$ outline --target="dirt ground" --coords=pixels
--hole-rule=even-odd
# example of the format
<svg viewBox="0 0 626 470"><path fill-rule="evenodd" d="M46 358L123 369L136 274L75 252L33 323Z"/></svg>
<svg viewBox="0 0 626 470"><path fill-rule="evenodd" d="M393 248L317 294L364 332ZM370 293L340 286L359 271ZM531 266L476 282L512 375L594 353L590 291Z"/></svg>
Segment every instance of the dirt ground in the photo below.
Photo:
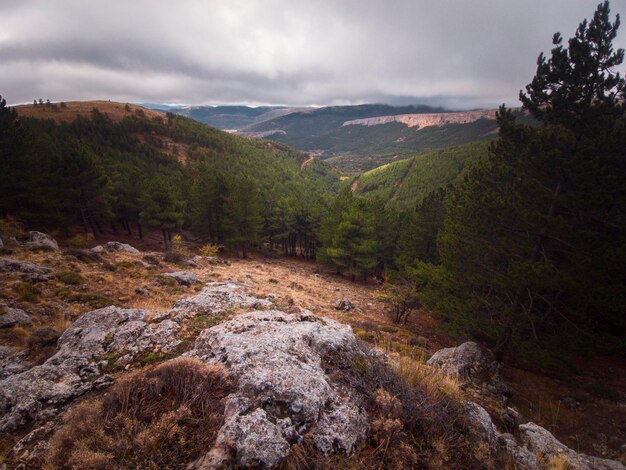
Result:
<svg viewBox="0 0 626 470"><path fill-rule="evenodd" d="M396 325L391 322L383 302L377 297L382 288L376 283L354 282L330 272L320 271L314 262L290 258L267 258L255 253L248 259L220 256L218 263L202 261L197 268L165 262L159 249L162 243L156 235L150 235L143 241L117 233L106 237L131 244L144 251L140 254L104 253L101 263L83 262L66 253L33 253L16 249L13 253L1 255L52 267L57 271L72 271L80 274L82 281L79 285L67 285L58 279L36 284L39 293L36 301L20 299L16 293L16 285L22 283L15 274L0 274L0 296L13 306L22 308L33 315L34 326L0 330L0 344L24 347L30 332L47 325L61 331L81 314L94 308L94 303L64 299L62 292L94 294L118 306L132 308L169 309L178 298L193 294L202 284L189 288L163 283L159 275L165 272L185 270L193 271L202 282L232 279L247 284L247 291L263 298L274 293L276 307L287 309L300 307L351 325L360 338L388 351L425 359L438 349L459 344L463 339L449 337L443 332L441 323L429 312L417 312L411 316L407 325ZM502 373L516 392L510 402L526 417L549 429L563 442L577 451L610 458L624 458L626 438L626 361L618 359L598 358L578 364L582 374L571 380L563 381L537 373L508 366ZM348 313L334 309L335 302L348 299L356 308ZM197 254L197 248L188 243L186 259ZM149 295L136 292L137 288L147 289Z"/></svg>

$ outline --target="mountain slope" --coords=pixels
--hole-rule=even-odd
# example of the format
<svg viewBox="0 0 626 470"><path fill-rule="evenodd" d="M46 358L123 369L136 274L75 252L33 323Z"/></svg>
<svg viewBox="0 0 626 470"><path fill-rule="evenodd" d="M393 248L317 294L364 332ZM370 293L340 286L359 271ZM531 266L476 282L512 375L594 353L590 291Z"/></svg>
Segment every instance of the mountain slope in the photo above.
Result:
<svg viewBox="0 0 626 470"><path fill-rule="evenodd" d="M151 104L144 105L151 109L156 109L187 117L223 130L236 130L287 114L302 108L294 108L275 106L261 106L257 107L243 106L174 106Z"/></svg>
<svg viewBox="0 0 626 470"><path fill-rule="evenodd" d="M210 174L220 174L229 182L243 181L259 190L259 200L264 204L286 197L297 199L305 192L310 202L336 192L339 179L324 162L315 160L303 165L309 156L283 144L241 137L221 131L187 118L109 102L68 103L64 106L22 106L17 108L20 125L25 134L17 137L15 154L10 155L7 170L0 178L0 204L7 212L43 227L62 228L75 223L89 224L84 215L93 220L96 227L110 221L115 222L139 221L146 206L146 192L157 183L165 185L177 209L169 211L184 219L189 227L191 188L200 170ZM159 191L154 190L153 197L159 196Z"/></svg>
<svg viewBox="0 0 626 470"><path fill-rule="evenodd" d="M400 209L411 209L421 202L428 194L453 182L462 175L467 165L486 155L490 143L490 139L447 148L427 151L408 159L390 163L366 172L355 180L354 187L356 194L369 198L380 198L388 204Z"/></svg>
<svg viewBox="0 0 626 470"><path fill-rule="evenodd" d="M244 135L270 138L312 153L347 172L356 173L374 168L402 156L408 156L420 151L457 145L482 139L495 133L497 129L494 110L458 112L451 113L426 107L408 107L400 108L382 105L365 105L361 106L330 107L302 112L297 112L248 127L239 132Z"/></svg>

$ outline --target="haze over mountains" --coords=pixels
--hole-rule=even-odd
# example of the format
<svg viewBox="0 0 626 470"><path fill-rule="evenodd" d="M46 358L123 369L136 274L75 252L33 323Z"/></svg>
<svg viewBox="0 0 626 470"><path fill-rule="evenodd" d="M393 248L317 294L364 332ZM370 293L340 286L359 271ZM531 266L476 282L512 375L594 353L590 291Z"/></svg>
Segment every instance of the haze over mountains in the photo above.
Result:
<svg viewBox="0 0 626 470"><path fill-rule="evenodd" d="M399 106L376 104L298 108L294 107L204 106L172 106L148 104L148 107L186 116L220 129L232 131L245 136L270 139L291 145L328 162L344 171L355 173L374 168L393 160L410 156L422 151L463 144L493 136L497 130L494 110L461 111L452 112L443 108L423 105Z"/></svg>

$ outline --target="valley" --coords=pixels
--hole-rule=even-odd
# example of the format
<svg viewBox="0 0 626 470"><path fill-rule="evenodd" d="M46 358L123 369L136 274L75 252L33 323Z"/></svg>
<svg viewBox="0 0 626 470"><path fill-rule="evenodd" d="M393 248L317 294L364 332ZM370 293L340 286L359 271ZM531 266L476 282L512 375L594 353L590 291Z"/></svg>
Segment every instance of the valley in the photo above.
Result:
<svg viewBox="0 0 626 470"><path fill-rule="evenodd" d="M0 99L0 470L234 469L625 470L626 461L626 139L626 79L619 17L604 0L567 40L551 29L569 24L581 5L555 0L550 5L476 4L443 8L436 2L346 4L279 2L270 5L188 2L151 4L90 2L89 7L61 0L64 8L46 4L0 6L5 25L0 38L0 76L7 85Z"/></svg>

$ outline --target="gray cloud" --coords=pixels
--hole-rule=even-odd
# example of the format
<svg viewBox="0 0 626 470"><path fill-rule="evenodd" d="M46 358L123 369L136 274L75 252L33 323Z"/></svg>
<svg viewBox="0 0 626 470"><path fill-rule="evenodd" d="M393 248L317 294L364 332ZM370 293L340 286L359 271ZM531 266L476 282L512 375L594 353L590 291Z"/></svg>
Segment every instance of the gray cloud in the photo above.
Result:
<svg viewBox="0 0 626 470"><path fill-rule="evenodd" d="M237 103L310 105L374 102L439 104L452 107L494 106L505 101L510 106L517 105L517 93L533 76L538 52L550 50L552 34L557 31L570 38L581 20L592 15L598 0L475 0L471 1L449 0L318 0L314 2L292 0L224 1L95 0L26 0L0 3L0 92L12 103L27 102L40 97L56 100L107 99L126 101L207 104ZM612 1L612 14L626 12L625 0ZM626 34L623 30L616 41L616 47L626 47Z"/></svg>

